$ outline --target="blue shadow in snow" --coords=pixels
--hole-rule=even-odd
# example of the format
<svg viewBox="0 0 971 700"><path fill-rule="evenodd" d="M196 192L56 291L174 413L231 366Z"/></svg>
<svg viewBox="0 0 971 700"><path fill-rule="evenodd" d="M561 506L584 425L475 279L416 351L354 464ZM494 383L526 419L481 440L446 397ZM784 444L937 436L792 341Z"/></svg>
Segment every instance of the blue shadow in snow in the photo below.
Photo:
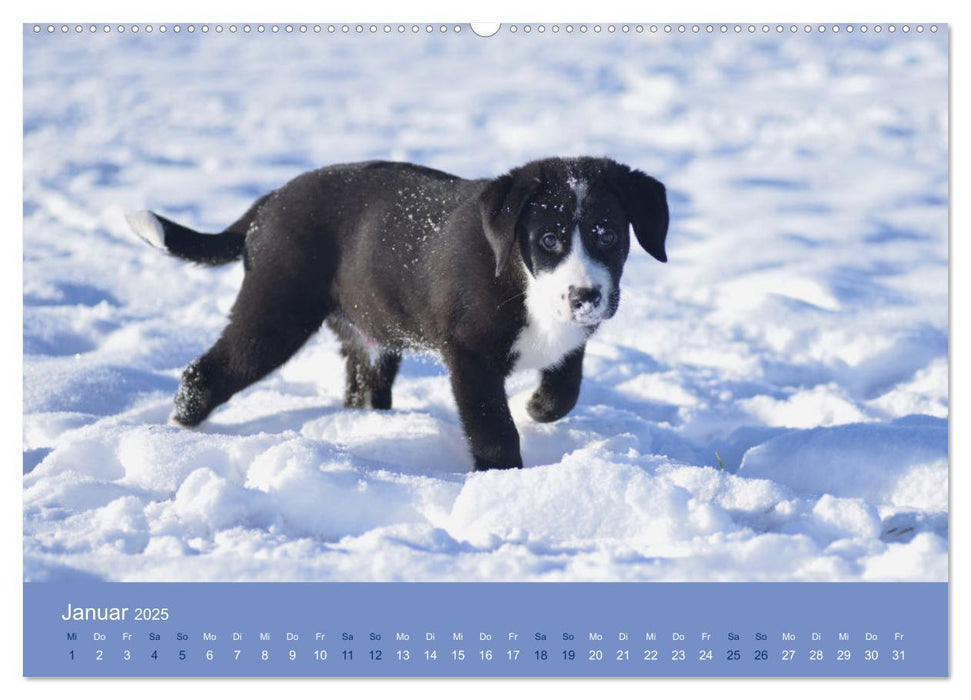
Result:
<svg viewBox="0 0 971 700"><path fill-rule="evenodd" d="M60 282L56 281L51 284L57 291L59 298L46 298L31 294L25 294L23 298L23 306L95 306L102 302L106 302L113 306L118 306L119 302L110 292L93 285L82 283L66 281Z"/></svg>
<svg viewBox="0 0 971 700"><path fill-rule="evenodd" d="M23 451L23 475L31 473L36 467L39 464L53 451L53 448L46 447Z"/></svg>

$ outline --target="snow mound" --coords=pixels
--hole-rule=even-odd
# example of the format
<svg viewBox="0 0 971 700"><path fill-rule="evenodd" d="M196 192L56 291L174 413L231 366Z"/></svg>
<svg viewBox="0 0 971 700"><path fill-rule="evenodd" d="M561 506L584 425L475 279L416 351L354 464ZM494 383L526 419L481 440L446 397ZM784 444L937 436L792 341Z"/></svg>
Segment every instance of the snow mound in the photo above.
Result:
<svg viewBox="0 0 971 700"><path fill-rule="evenodd" d="M443 527L456 538L483 544L510 539L524 539L569 547L607 541L615 541L653 545L734 529L730 519L719 509L694 500L691 493L668 480L654 476L631 464L617 463L614 455L604 455L594 447L569 453L559 464L514 472L490 472L471 476L461 490Z"/></svg>
<svg viewBox="0 0 971 700"><path fill-rule="evenodd" d="M749 477L767 478L801 492L860 498L874 504L938 511L947 511L947 422L939 419L926 418L919 420L902 420L887 424L855 424L793 432L776 437L752 448L744 455L739 473Z"/></svg>

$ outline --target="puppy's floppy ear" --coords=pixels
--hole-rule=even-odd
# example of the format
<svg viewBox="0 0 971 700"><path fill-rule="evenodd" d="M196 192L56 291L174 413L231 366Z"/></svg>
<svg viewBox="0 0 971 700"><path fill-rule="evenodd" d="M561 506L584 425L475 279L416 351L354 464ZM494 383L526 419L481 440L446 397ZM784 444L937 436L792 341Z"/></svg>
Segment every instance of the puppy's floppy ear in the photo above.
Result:
<svg viewBox="0 0 971 700"><path fill-rule="evenodd" d="M611 187L619 197L627 213L639 243L648 253L661 262L666 262L665 242L669 221L669 212L664 184L638 170L634 170L624 165L617 164L610 174Z"/></svg>
<svg viewBox="0 0 971 700"><path fill-rule="evenodd" d="M489 183L479 197L479 206L484 232L496 259L496 277L498 277L508 261L516 241L516 228L524 207L539 185L536 179L522 175L517 176L514 170L512 173L498 177Z"/></svg>

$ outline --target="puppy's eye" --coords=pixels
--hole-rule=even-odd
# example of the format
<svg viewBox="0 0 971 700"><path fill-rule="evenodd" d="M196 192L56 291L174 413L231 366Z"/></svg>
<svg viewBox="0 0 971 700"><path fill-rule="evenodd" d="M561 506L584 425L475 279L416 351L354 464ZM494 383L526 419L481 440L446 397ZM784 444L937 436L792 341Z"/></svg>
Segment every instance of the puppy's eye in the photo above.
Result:
<svg viewBox="0 0 971 700"><path fill-rule="evenodd" d="M556 249L559 244L559 240L555 233L547 232L542 235L540 239L540 245L547 250L551 251Z"/></svg>
<svg viewBox="0 0 971 700"><path fill-rule="evenodd" d="M595 231L597 242L600 247L606 248L610 247L616 243L618 239L616 232L610 229L602 228L597 228Z"/></svg>

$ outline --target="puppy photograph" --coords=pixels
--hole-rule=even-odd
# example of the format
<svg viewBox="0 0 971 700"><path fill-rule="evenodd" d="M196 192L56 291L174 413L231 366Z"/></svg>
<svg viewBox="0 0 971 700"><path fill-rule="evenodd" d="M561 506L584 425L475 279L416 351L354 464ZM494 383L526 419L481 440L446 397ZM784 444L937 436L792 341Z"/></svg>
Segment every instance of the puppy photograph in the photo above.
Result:
<svg viewBox="0 0 971 700"><path fill-rule="evenodd" d="M187 427L197 426L218 406L289 359L325 321L338 334L346 361L346 408L391 409L393 383L406 348L437 352L444 359L477 470L522 467L518 435L507 405L504 381L513 370L541 370L541 382L526 408L536 422L556 421L572 409L579 394L586 339L618 310L621 272L630 247L628 228L632 226L638 243L655 258L665 263L664 242L669 218L663 185L643 173L606 159L538 160L493 180L471 182L434 170L404 163L376 162L329 167L306 174L258 200L242 218L217 235L204 236L145 210L127 217L134 232L152 244L186 260L214 265L244 258L245 277L228 325L213 348L185 369L176 399L172 422Z"/></svg>
<svg viewBox="0 0 971 700"><path fill-rule="evenodd" d="M463 24L172 24L23 26L23 552L25 581L946 581L948 568L948 31L914 24L909 31L828 25L506 24L487 38Z"/></svg>

